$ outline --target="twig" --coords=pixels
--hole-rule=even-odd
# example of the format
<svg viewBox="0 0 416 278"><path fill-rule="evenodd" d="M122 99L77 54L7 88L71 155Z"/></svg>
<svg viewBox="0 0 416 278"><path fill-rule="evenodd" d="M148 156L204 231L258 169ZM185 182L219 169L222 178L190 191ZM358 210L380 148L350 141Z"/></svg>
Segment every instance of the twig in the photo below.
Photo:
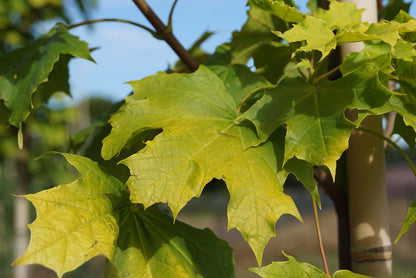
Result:
<svg viewBox="0 0 416 278"><path fill-rule="evenodd" d="M316 84L322 79L330 75L336 71L340 68L340 65L337 66L329 71L321 75L316 78L314 83Z"/></svg>
<svg viewBox="0 0 416 278"><path fill-rule="evenodd" d="M185 65L187 66L189 70L193 71L198 70L199 64L196 60L180 43L176 38L171 31L171 25L165 26L164 24L149 6L145 0L132 0L155 29L158 35L164 40L165 40L178 56ZM175 1L171 11L169 18L170 21L172 17L172 12L175 5L177 1Z"/></svg>
<svg viewBox="0 0 416 278"><path fill-rule="evenodd" d="M391 138L394 128L395 120L396 116L396 112L393 111L388 113L387 114L386 126L384 132L384 136L388 138ZM392 145L390 145L386 140L384 143L384 148L386 152L390 151Z"/></svg>
<svg viewBox="0 0 416 278"><path fill-rule="evenodd" d="M384 132L384 136L390 138L391 138L394 128L395 120L396 116L396 112L392 111L392 112L387 113L387 117L386 126ZM395 81L391 80L389 82L389 89L393 92L396 88L397 83ZM392 145L388 144L388 142L386 141L384 141L384 148L386 152L390 151Z"/></svg>
<svg viewBox="0 0 416 278"><path fill-rule="evenodd" d="M319 221L317 209L316 205L316 201L313 196L312 198L313 208L314 213L315 225L318 239L319 243L320 253L321 253L322 261L324 266L325 272L329 278L331 278L331 275L328 266L324 249L322 239L319 225Z"/></svg>
<svg viewBox="0 0 416 278"><path fill-rule="evenodd" d="M156 34L154 31L147 27L143 25L132 21L120 19L110 18L106 18L104 19L90 20L86 21L76 24L71 25L66 27L68 31L69 30L80 26L86 25L93 24L101 22L120 22L130 24L141 28L147 31L153 35L153 36L157 36L157 32Z"/></svg>
<svg viewBox="0 0 416 278"><path fill-rule="evenodd" d="M349 229L349 219L348 202L347 197L345 193L339 184L335 184L330 174L326 171L320 166L314 166L314 177L318 184L323 188L325 192L330 198L334 204L337 216L338 236L338 253L339 269L347 269L351 270L350 236ZM344 166L338 165L342 168Z"/></svg>

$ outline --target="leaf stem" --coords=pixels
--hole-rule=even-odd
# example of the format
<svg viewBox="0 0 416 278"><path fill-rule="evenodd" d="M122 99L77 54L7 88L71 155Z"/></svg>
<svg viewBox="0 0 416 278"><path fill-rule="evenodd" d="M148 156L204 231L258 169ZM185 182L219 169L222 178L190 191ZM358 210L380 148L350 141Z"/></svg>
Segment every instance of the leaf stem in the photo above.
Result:
<svg viewBox="0 0 416 278"><path fill-rule="evenodd" d="M340 65L339 65L335 67L329 71L321 75L316 78L314 84L316 84L321 80L326 77L330 75L339 69L340 69Z"/></svg>
<svg viewBox="0 0 416 278"><path fill-rule="evenodd" d="M68 26L67 25L67 30L69 30L80 26L93 24L101 22L120 22L130 24L136 26L145 30L152 34L153 36L157 36L157 33L156 33L151 29L146 26L143 25L132 21L121 19L109 18L106 18L102 19L90 20Z"/></svg>
<svg viewBox="0 0 416 278"><path fill-rule="evenodd" d="M320 230L318 214L317 210L316 201L314 197L312 197L313 208L315 223L316 230L319 244L320 251L325 272L329 278L331 278L331 275L328 266L324 249L323 245L322 238Z"/></svg>
<svg viewBox="0 0 416 278"><path fill-rule="evenodd" d="M145 0L133 0L133 1L147 19L152 25L155 29L157 34L159 35L161 39L165 40L174 51L189 70L194 71L198 69L199 65L197 61L181 44L173 34L171 30L171 21L168 26L165 26L163 22L160 19L149 6ZM172 17L173 10L176 4L177 0L173 4L169 17L169 22L173 18Z"/></svg>
<svg viewBox="0 0 416 278"><path fill-rule="evenodd" d="M241 110L244 103L253 95L259 91L263 89L272 88L276 86L274 85L268 85L270 86L259 87L261 88L256 88L251 91L246 95L244 97L241 101L239 105L237 110L240 115L241 111Z"/></svg>
<svg viewBox="0 0 416 278"><path fill-rule="evenodd" d="M358 127L357 130L361 130L362 131L367 132L386 141L398 150L408 163L415 177L416 177L416 168L415 166L409 157L403 149L396 143L392 140L384 135L374 131L373 130L362 127Z"/></svg>
<svg viewBox="0 0 416 278"><path fill-rule="evenodd" d="M311 52L311 57L310 61L311 65L310 72L310 76L312 76L314 72L314 53L315 53L313 49Z"/></svg>

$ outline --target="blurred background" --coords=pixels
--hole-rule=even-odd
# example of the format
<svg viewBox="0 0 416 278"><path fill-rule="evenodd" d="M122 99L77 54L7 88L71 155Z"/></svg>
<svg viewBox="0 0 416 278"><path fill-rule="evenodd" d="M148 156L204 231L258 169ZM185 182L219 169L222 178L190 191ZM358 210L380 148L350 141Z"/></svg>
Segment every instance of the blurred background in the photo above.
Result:
<svg viewBox="0 0 416 278"><path fill-rule="evenodd" d="M16 253L22 252L27 246L28 229L24 226L35 219L34 209L22 198L14 197L20 194L33 193L60 184L66 184L77 178L77 174L59 157L51 156L38 160L34 159L47 151L65 151L77 149L77 142L90 132L78 133L91 125L100 126L105 122L108 111L114 110L118 102L128 95L132 89L124 82L140 79L148 75L173 67L178 58L164 41L157 40L144 30L120 23L100 23L73 29L71 33L88 42L91 48L99 47L91 53L97 64L80 59L74 59L69 63L71 97L63 93L57 93L47 106L34 100L35 109L25 124L25 151L17 150L16 128L0 124L0 277L16 277L11 266ZM70 25L90 19L107 18L122 18L150 26L132 1L92 0L0 0L0 52L7 52L49 31L58 21ZM246 20L246 1L200 0L179 0L173 18L173 32L187 49L206 31L215 32L201 47L207 52L212 53L217 45L230 41L232 32L240 29ZM276 223L277 237L272 240L265 250L263 265L283 259L282 250L298 259L319 266L321 262L312 213L312 204L308 192L290 176L286 186L286 192L293 197L304 219L304 224L291 217L284 216ZM228 241L233 248L239 278L258 277L245 269L256 266L255 256L236 230L227 231L226 208L229 196L224 184L220 181L213 181L206 188L200 199L191 201L178 218L198 228L210 227L219 237ZM393 149L387 155L387 181L389 194L390 231L393 239L397 235L408 208L416 199L416 182L410 169L397 151ZM412 227L393 248L393 272L396 277L416 276L416 228ZM320 215L321 227L331 270L337 269L337 228L335 211L331 200L322 191L322 208ZM104 258L97 258L63 277L102 277ZM163 20L167 20L173 0L148 0L149 4ZM19 278L57 277L53 272L40 266L31 266L28 276ZM295 1L303 12L307 12L306 1ZM410 14L414 16L415 6L411 6Z"/></svg>

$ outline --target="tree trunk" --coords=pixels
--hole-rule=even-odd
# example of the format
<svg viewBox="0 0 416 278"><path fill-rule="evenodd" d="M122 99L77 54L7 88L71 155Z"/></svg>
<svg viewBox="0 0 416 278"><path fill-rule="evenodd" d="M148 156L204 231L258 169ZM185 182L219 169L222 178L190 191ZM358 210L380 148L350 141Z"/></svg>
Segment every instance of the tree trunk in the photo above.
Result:
<svg viewBox="0 0 416 278"><path fill-rule="evenodd" d="M347 174L351 241L352 271L359 273L379 277L386 277L391 276L392 267L391 252L391 243L388 226L387 194L385 176L385 162L383 141L371 134L360 131L354 130L349 140L349 148L346 153ZM377 22L377 0L360 1L356 0L343 1L356 3L357 7L366 9L362 17L363 21L372 22ZM382 119L378 116L369 116L362 122L362 126L382 134ZM363 47L363 43L354 43L341 46L341 54L343 58L352 51L360 51ZM346 115L354 121L354 110Z"/></svg>

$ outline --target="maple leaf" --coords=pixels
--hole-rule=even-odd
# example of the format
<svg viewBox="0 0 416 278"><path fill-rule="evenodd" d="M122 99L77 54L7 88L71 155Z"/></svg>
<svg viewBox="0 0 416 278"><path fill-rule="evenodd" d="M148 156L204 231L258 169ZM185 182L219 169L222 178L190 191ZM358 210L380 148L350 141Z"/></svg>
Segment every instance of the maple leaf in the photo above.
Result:
<svg viewBox="0 0 416 278"><path fill-rule="evenodd" d="M294 6L294 4L292 1L270 0L248 0L249 4L252 6L258 7L269 12L274 15L277 16L286 22L299 22L305 19L305 15L297 10ZM290 5L284 2L291 2Z"/></svg>
<svg viewBox="0 0 416 278"><path fill-rule="evenodd" d="M327 278L328 276L325 272L310 264L302 262L298 262L294 257L288 255L283 252L283 253L288 259L287 261L273 262L267 266L260 268L250 268L249 270L257 274L263 278L274 278L278 277L285 278L289 277L298 278L307 278L312 277L323 278ZM337 270L331 277L338 278L371 278L370 276L354 273L348 270Z"/></svg>
<svg viewBox="0 0 416 278"><path fill-rule="evenodd" d="M133 205L127 201L129 204L126 208L119 211L120 231L114 255L110 264L107 264L104 277L161 277L184 278L202 277L211 278L221 277L225 278L235 277L232 250L226 241L218 239L212 231L208 229L202 230L194 228L177 220L173 225L173 219L165 213L161 212L157 207L153 206L145 210L141 205Z"/></svg>
<svg viewBox="0 0 416 278"><path fill-rule="evenodd" d="M315 85L308 83L300 77L283 79L275 88L266 89L263 97L241 116L253 122L260 137L260 142L266 139L279 126L286 125L287 130L285 145L284 163L294 157L308 162L314 165L326 165L334 178L335 175L336 162L344 151L348 148L348 139L352 130L356 125L345 118L344 113L347 108L354 108L366 110L384 105L390 95L389 91L378 81L378 71L368 67L363 67L335 81L328 81Z"/></svg>
<svg viewBox="0 0 416 278"><path fill-rule="evenodd" d="M199 70L192 74L186 75L160 73L154 76L130 83L134 90L134 94L126 99L125 105L111 118L112 130L110 134L103 142L102 156L107 159L118 153L132 135L147 129L162 128L163 132L147 143L145 148L121 162L129 167L131 176L126 184L131 192L131 202L142 203L147 207L158 202L167 202L175 217L191 198L200 196L203 188L213 178L224 180L230 193L230 200L228 206L228 229L237 228L254 251L259 264L261 264L262 252L270 237L275 236L274 225L282 214L290 214L301 219L291 197L283 193L283 184L277 177L277 158L272 142L265 142L257 147L251 147L258 139L256 133L248 123L238 121L237 104L218 77L202 65ZM259 82L254 77L253 82ZM244 88L250 84L243 84Z"/></svg>
<svg viewBox="0 0 416 278"><path fill-rule="evenodd" d="M126 277L130 275L137 277L195 277L199 275L203 277L234 277L234 267L231 249L225 241L219 239L208 229L203 230L195 229L177 220L173 225L173 219L155 207L144 210L142 206L133 204L129 201L128 193L123 184L113 177L103 172L98 164L87 158L71 154L61 154L81 173L81 178L72 183L24 196L35 205L37 217L30 226L31 240L28 248L21 258L16 261L14 265L38 263L55 270L59 277L76 268L93 257L103 254L111 263L107 264L105 277Z"/></svg>
<svg viewBox="0 0 416 278"><path fill-rule="evenodd" d="M306 41L306 45L302 46L296 50L297 52L302 51L308 52L313 50L317 50L322 53L321 60L324 58L336 47L337 43L336 38L331 29L329 28L327 23L323 20L319 18L308 16L305 20L296 25L291 29L283 33L278 31L274 31L273 33L290 43L301 41Z"/></svg>
<svg viewBox="0 0 416 278"><path fill-rule="evenodd" d="M48 75L52 72L54 64L60 59L60 55L64 54L68 54L72 56L84 58L93 61L89 53L88 46L85 42L80 41L77 37L69 34L65 26L61 24L57 24L49 33L41 37L25 47L19 48L9 53L0 54L0 99L3 99L5 104L11 111L9 122L15 126L26 119L30 112L32 95L37 89L40 84L48 81Z"/></svg>
<svg viewBox="0 0 416 278"><path fill-rule="evenodd" d="M286 254L283 251L283 254L289 259L283 262L273 262L269 265L261 268L250 268L249 270L257 274L261 277L265 278L284 277L292 277L307 278L311 277L322 278L327 278L328 276L321 270L312 265L305 263L298 262L295 258Z"/></svg>
<svg viewBox="0 0 416 278"><path fill-rule="evenodd" d="M316 17L320 18L325 21L332 30L339 29L351 28L352 27L361 21L361 15L364 9L357 9L355 3L347 2L340 2L331 0L328 10L323 9L319 9L312 14Z"/></svg>
<svg viewBox="0 0 416 278"><path fill-rule="evenodd" d="M288 45L280 43L280 39L270 32L271 30L286 31L288 27L286 22L264 10L254 6L249 9L247 22L243 26L240 31L233 33L231 44L232 63L245 65L251 56L256 67L256 72L265 76L270 81L275 83L281 75L285 66L290 60L290 51Z"/></svg>
<svg viewBox="0 0 416 278"><path fill-rule="evenodd" d="M27 250L15 263L14 265L38 263L55 270L59 278L65 273L76 268L86 261L98 255L102 254L111 259L114 252L114 243L117 239L118 231L117 220L113 214L112 197L120 197L124 186L116 179L101 172L98 165L85 158L70 154L63 154L67 161L80 171L82 178L67 185L63 185L34 194L23 195L36 207L37 217L33 223L29 225L32 239Z"/></svg>

